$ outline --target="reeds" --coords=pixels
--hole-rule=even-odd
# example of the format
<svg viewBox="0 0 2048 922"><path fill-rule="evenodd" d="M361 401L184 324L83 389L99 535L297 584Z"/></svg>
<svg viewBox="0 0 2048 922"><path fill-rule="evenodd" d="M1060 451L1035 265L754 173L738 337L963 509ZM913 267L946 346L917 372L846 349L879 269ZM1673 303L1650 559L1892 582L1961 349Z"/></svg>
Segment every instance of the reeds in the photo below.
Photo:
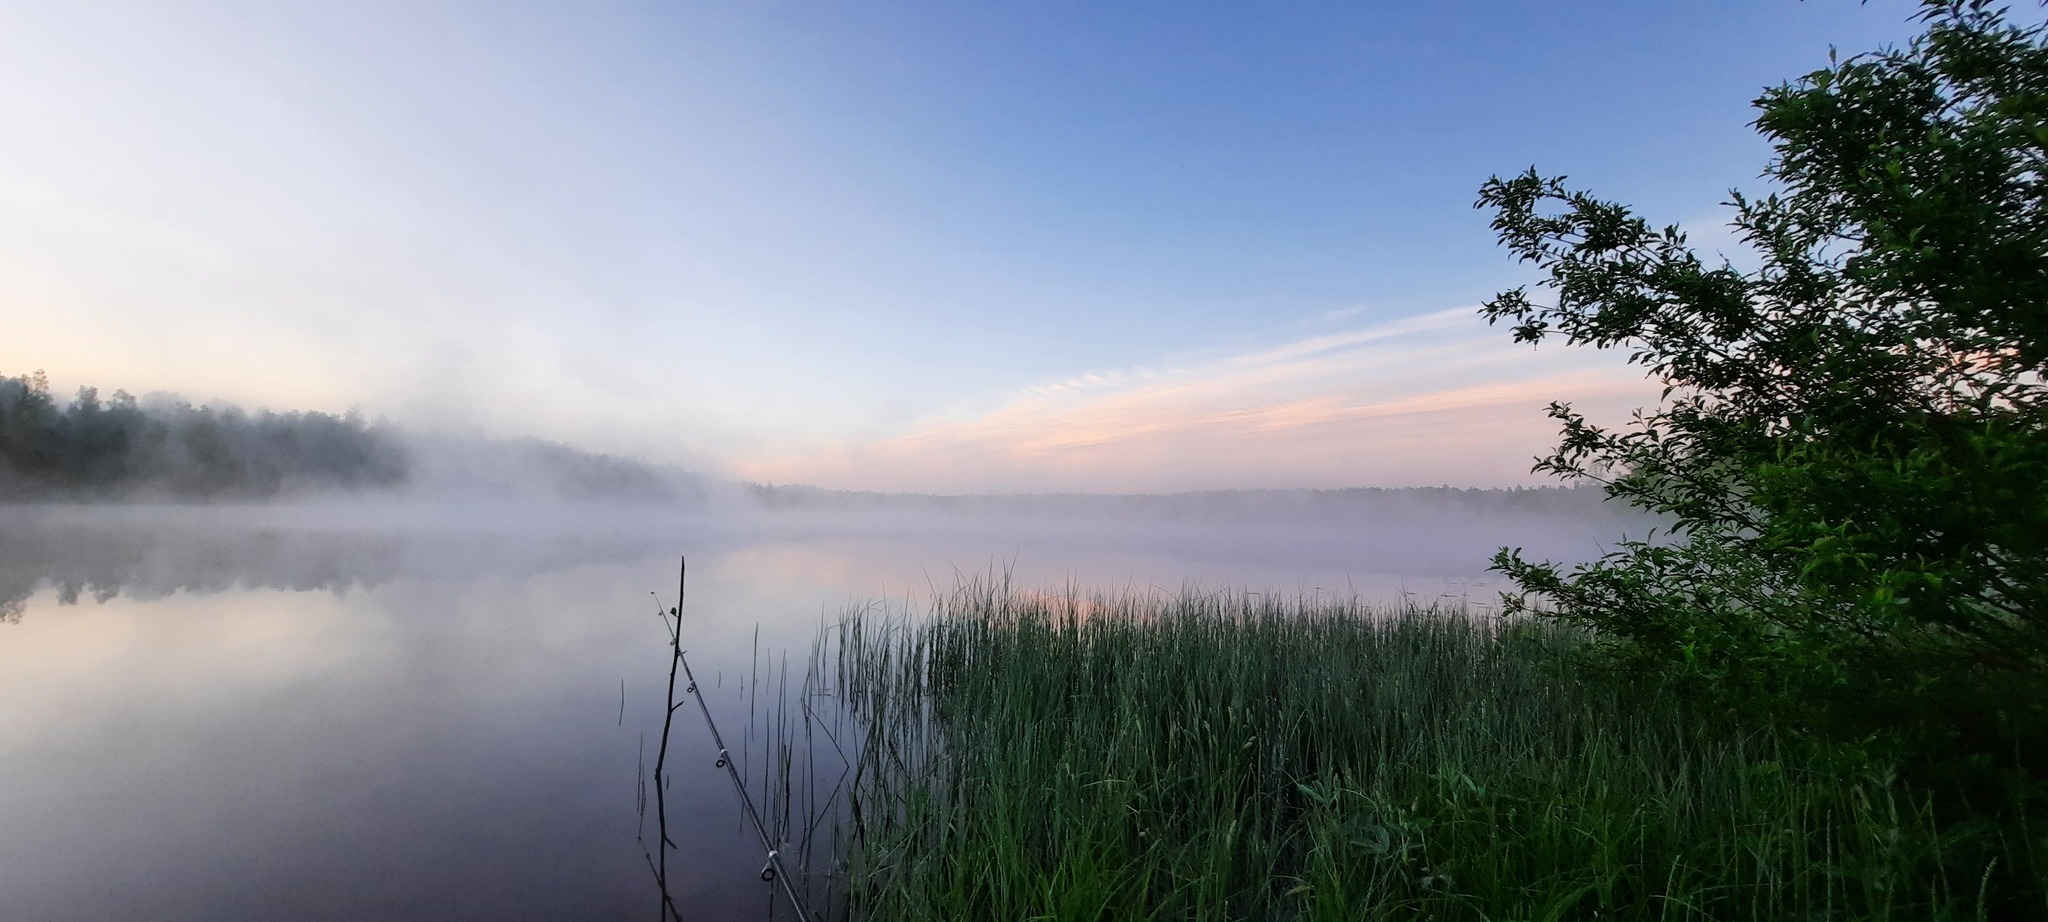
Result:
<svg viewBox="0 0 2048 922"><path fill-rule="evenodd" d="M927 619L852 611L812 660L806 698L830 694L846 721L832 747L852 768L844 796L829 799L841 822L840 875L846 909L854 918L927 919L1681 920L1972 919L1983 917L1978 888L1988 869L1959 858L1926 804L1879 770L1828 771L1799 760L1771 727L1738 727L1666 695L1568 668L1578 638L1558 627L1421 608L1394 612L1244 593L1184 593L1175 597L1021 593L994 581L969 584L938 600Z"/></svg>

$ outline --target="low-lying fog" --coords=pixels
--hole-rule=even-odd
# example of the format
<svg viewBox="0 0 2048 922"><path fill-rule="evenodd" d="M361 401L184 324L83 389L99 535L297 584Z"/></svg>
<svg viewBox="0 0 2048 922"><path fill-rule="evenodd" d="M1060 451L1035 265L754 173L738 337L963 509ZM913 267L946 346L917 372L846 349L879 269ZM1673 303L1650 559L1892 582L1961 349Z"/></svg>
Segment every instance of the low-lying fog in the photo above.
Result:
<svg viewBox="0 0 2048 922"><path fill-rule="evenodd" d="M690 555L684 642L730 736L750 748L743 680L755 663L800 662L816 633L849 603L907 605L963 576L1005 573L1020 585L1175 591L1190 586L1489 606L1500 586L1485 561L1502 544L1552 559L1584 560L1650 523L1582 491L1275 491L1146 496L935 497L858 494L700 482L702 490L567 504L424 490L255 504L23 504L0 507L0 669L14 693L0 715L0 919L616 918L653 909L654 893L639 841L638 782L659 731L668 647L654 608L675 603L677 555ZM701 724L687 711L672 747L679 767L670 796L686 904L707 919L768 913L757 855Z"/></svg>

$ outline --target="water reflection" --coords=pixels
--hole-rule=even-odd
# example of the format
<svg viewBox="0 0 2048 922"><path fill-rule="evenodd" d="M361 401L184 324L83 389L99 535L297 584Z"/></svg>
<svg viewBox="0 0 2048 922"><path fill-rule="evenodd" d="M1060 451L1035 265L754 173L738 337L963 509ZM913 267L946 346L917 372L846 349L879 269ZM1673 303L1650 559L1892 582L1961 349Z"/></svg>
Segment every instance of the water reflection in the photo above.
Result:
<svg viewBox="0 0 2048 922"><path fill-rule="evenodd" d="M474 579L490 575L533 575L578 566L644 557L654 541L683 537L678 527L655 529L650 522L611 520L612 528L503 529L451 521L398 529L324 516L322 510L204 509L107 510L0 507L0 616L18 622L30 597L49 587L58 606L108 601L119 596L148 601L180 593L210 594L239 590L329 591L338 594L385 585L402 578Z"/></svg>
<svg viewBox="0 0 2048 922"><path fill-rule="evenodd" d="M656 911L636 810L643 753L659 731L668 650L654 604L674 604L676 554L690 552L692 577L683 638L727 736L745 739L752 664L797 652L848 603L916 599L964 574L1005 568L1020 585L1217 586L1369 596L1489 594L1483 560L1495 544L1525 545L1541 557L1591 556L1615 530L1608 520L1418 518L1400 523L1019 518L994 521L820 513L682 520L621 515L420 514L403 510L192 510L0 508L0 655L9 706L0 709L0 919L611 919ZM758 879L760 857L701 726L678 722L670 807L680 846L670 861L686 910L705 918L764 917L772 895Z"/></svg>

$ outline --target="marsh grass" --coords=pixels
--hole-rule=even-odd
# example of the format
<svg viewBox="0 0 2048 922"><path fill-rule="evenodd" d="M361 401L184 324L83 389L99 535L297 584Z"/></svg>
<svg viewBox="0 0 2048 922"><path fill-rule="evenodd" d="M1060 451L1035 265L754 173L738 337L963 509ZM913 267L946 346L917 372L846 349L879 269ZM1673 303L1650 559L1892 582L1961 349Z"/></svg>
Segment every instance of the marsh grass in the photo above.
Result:
<svg viewBox="0 0 2048 922"><path fill-rule="evenodd" d="M813 656L805 694L833 698L844 716L834 747L849 768L841 800L840 883L852 917L886 919L1678 920L1973 919L1986 916L1978 893L1989 869L1935 824L1930 807L1877 768L1832 770L1789 755L1797 749L1769 728L1731 726L1724 716L1692 713L1684 701L1568 668L1578 638L1557 627L1417 608L1396 612L1243 593L1102 596L1024 594L997 580L963 585L918 619L872 611L850 613Z"/></svg>

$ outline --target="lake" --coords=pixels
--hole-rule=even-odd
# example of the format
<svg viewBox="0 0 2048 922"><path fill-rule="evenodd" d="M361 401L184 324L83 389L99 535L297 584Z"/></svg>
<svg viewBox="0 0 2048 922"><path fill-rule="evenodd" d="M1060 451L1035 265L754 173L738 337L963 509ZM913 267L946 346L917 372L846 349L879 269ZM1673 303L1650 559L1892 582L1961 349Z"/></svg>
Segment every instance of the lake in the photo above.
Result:
<svg viewBox="0 0 2048 922"><path fill-rule="evenodd" d="M1445 599L1489 606L1502 585L1484 569L1495 546L1525 546L1533 558L1590 559L1615 539L1628 519L1606 512L1468 510L1438 503L1387 515L1072 513L994 516L881 510L640 512L586 507L469 507L334 503L232 508L0 507L0 918L13 920L580 919L655 918L657 897L642 846L654 835L638 804L660 733L669 650L656 606L675 605L678 555L690 557L682 639L730 745L759 759L745 682L755 660L800 669L814 637L849 605L882 604L913 612L960 578L1003 573L1017 585L1147 591L1218 588L1417 602ZM671 871L683 910L707 918L769 917L775 894L758 877L763 859L694 706L679 713L671 746Z"/></svg>

